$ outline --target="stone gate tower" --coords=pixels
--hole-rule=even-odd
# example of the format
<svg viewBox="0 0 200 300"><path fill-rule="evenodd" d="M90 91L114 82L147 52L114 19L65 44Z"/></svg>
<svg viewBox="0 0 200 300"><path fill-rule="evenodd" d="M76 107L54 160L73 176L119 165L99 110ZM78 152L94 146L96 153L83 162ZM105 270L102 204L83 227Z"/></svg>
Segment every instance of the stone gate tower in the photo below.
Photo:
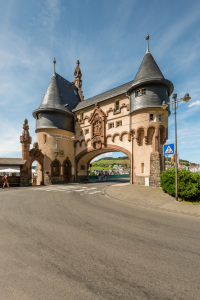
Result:
<svg viewBox="0 0 200 300"><path fill-rule="evenodd" d="M62 182L70 182L74 181L75 173L74 139L72 138L74 135L74 119L75 117L72 111L81 100L79 95L82 95L81 89L82 85L81 76L82 76L80 68L78 63L75 72L75 77L76 85L74 82L70 82L55 72L55 57L54 60L54 72L46 92L39 107L32 112L36 120L36 125L37 141L39 148L44 155L44 184L48 184Z"/></svg>
<svg viewBox="0 0 200 300"><path fill-rule="evenodd" d="M168 102L173 90L173 84L165 78L149 50L149 36L147 33L147 51L137 72L134 80L98 95L85 100L82 91L82 74L79 59L75 70L73 83L67 80L55 72L55 57L54 62L54 72L46 92L39 107L33 111L33 115L36 120L37 146L30 154L34 158L37 153L43 174L44 184L87 180L89 163L92 159L100 154L108 152L119 151L127 155L130 161L130 183L147 184L154 186L159 186L160 178L160 173L164 168L163 145L168 138L168 118L170 109L164 110L160 107L164 101Z"/></svg>

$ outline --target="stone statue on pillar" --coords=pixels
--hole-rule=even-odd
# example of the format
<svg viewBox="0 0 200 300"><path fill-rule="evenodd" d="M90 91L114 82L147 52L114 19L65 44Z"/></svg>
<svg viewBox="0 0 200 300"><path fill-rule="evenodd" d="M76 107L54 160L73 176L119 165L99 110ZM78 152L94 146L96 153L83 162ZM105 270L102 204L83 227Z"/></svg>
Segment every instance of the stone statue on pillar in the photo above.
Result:
<svg viewBox="0 0 200 300"><path fill-rule="evenodd" d="M21 168L20 169L20 186L26 186L30 185L31 174L30 163L30 156L29 149L30 151L30 146L32 139L30 135L29 134L29 130L28 121L26 118L24 121L23 127L23 131L21 136L20 137L20 141L22 144L22 159L26 160L26 161L25 165Z"/></svg>
<svg viewBox="0 0 200 300"><path fill-rule="evenodd" d="M20 136L20 141L22 144L22 159L27 160L29 160L29 154L30 146L32 139L30 135L29 136L29 131L28 120L26 119L24 120L22 136Z"/></svg>

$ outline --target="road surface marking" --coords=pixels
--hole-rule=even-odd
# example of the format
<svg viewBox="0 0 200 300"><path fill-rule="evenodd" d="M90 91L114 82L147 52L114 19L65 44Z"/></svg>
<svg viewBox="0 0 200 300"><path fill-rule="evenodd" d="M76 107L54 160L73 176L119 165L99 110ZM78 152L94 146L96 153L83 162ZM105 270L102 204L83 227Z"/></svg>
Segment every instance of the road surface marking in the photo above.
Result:
<svg viewBox="0 0 200 300"><path fill-rule="evenodd" d="M93 194L101 192L102 191L95 191L91 193L88 194Z"/></svg>

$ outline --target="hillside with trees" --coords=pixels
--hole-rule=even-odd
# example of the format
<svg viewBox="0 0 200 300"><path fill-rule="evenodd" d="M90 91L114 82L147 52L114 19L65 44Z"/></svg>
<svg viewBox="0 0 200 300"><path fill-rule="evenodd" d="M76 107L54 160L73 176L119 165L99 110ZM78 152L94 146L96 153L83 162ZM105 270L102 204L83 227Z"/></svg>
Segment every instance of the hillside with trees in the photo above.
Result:
<svg viewBox="0 0 200 300"><path fill-rule="evenodd" d="M123 169L124 167L124 160L125 162L125 169L129 169L130 167L130 161L127 156L123 156L123 157L114 158L112 157L108 157L102 158L98 160L91 163L93 167L89 168L91 171L96 170L109 170L114 168L114 166L119 165L117 166L122 166Z"/></svg>

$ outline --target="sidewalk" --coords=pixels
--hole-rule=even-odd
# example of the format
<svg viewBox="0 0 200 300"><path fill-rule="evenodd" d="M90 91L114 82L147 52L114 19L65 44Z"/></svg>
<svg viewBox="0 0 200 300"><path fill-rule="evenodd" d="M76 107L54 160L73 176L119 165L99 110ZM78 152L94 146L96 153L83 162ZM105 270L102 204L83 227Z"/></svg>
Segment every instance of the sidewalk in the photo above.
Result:
<svg viewBox="0 0 200 300"><path fill-rule="evenodd" d="M161 188L156 188L144 186L135 185L131 185L128 183L121 183L116 185L108 186L104 191L105 195L115 199L136 205L142 207L162 210L172 212L183 214L187 215L200 217L200 205L196 205L177 201L172 197L164 193Z"/></svg>

